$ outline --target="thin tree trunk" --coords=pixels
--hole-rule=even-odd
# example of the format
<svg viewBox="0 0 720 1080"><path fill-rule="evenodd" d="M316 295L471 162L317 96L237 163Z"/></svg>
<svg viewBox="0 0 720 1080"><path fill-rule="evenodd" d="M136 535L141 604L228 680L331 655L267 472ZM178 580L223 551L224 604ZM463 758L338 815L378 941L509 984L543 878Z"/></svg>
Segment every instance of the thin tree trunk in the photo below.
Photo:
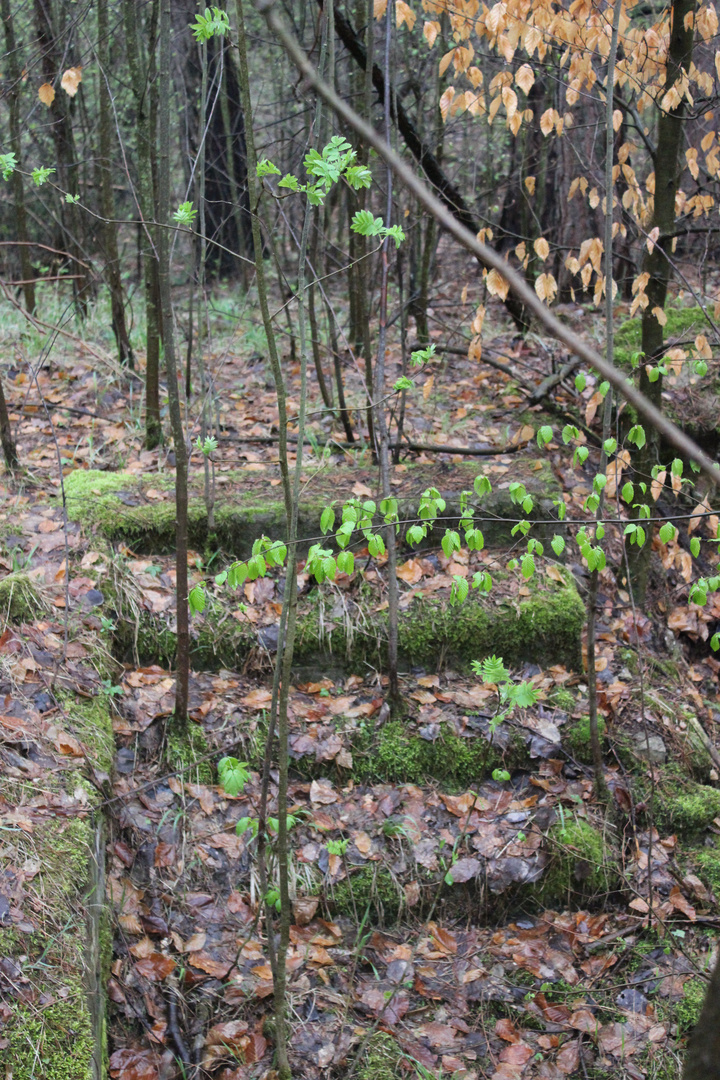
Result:
<svg viewBox="0 0 720 1080"><path fill-rule="evenodd" d="M72 102L64 92L57 93L49 109L52 119L51 127L54 141L59 182L74 200L79 195L78 166L71 113ZM73 288L76 313L83 320L86 315L90 296L91 278L86 266L86 260L81 259L80 241L80 218L74 201L62 201L61 206L61 218L66 250L73 260ZM51 86L56 80L62 63L57 44L62 40L61 28L55 25L52 0L35 0L34 5L36 29L42 56L43 77Z"/></svg>
<svg viewBox="0 0 720 1080"><path fill-rule="evenodd" d="M8 469L13 470L18 464L18 459L16 447L13 439L6 401L1 379L0 381L0 441L2 445L4 458Z"/></svg>
<svg viewBox="0 0 720 1080"><path fill-rule="evenodd" d="M240 94L245 123L249 194L258 299L267 341L270 363L276 389L279 426L279 458L288 532L292 532L294 505L288 463L286 391L278 356L274 329L270 313L264 263L264 248L259 219L257 215L259 197L256 170L257 161L254 138L244 18L242 0L236 0ZM295 545L289 545L286 572L286 584L281 617L269 726L264 763L258 835L258 862L263 891L267 889L265 854L267 841L266 828L267 797L274 731L279 727L279 766L287 782L287 709L294 638L297 585ZM273 974L277 1059L279 1080L290 1080L287 1044L286 992L286 958L290 913L287 895L287 845L286 822L287 790L282 801L279 793L278 816L283 825L282 845L279 849L279 861L286 865L281 874L281 934L279 949L275 948L271 913L268 912L268 946Z"/></svg>
<svg viewBox="0 0 720 1080"><path fill-rule="evenodd" d="M642 314L642 359L640 369L639 389L656 408L661 409L663 381L662 374L652 383L645 368L660 363L664 346L663 328L654 311L664 310L672 268L666 254L672 249L672 235L675 230L675 202L680 172L679 159L682 146L686 112L685 94L674 109L660 111L655 159L655 185L653 218L650 229L659 228L659 239L650 252L645 251L642 270L650 275L645 291L649 301ZM671 11L671 27L664 85L667 91L689 70L693 51L694 21L688 18L695 10L695 0L673 0ZM641 607L646 595L652 548L652 525L649 521L645 543L641 548L633 544L628 549L630 572L636 601ZM651 471L658 462L660 438L657 429L646 426L646 443L635 457L634 467L638 480L647 485L647 502L651 504Z"/></svg>
<svg viewBox="0 0 720 1080"><path fill-rule="evenodd" d="M9 0L2 0L1 12L5 30L7 79L9 86L7 93L9 117L10 148L15 157L17 166L12 175L12 184L15 214L14 226L17 239L21 242L19 248L19 254L25 304L27 311L34 315L36 308L34 273L30 252L23 179L21 170L23 161L22 152L19 101L21 81L21 71L18 57L13 16Z"/></svg>
<svg viewBox="0 0 720 1080"><path fill-rule="evenodd" d="M187 474L188 466L187 448L179 392L171 295L169 229L161 227L170 224L170 101L172 89L170 68L172 0L162 0L160 15L160 43L158 133L158 223L156 242L159 265L159 283L163 321L164 354L167 377L168 397L175 455L177 637L176 674L176 689L174 723L177 730L184 736L187 732L188 685L189 681L189 624L187 546L188 508Z"/></svg>
<svg viewBox="0 0 720 1080"><path fill-rule="evenodd" d="M128 64L135 105L138 198L141 217L146 328L146 384L145 445L149 450L159 446L162 441L162 426L160 416L159 381L160 347L160 321L157 252L153 237L151 224L155 216L155 202L152 163L155 145L150 116L150 82L154 75L158 0L153 0L147 35L149 59L146 67L142 63L137 31L137 8L133 0L123 0L124 26Z"/></svg>
<svg viewBox="0 0 720 1080"><path fill-rule="evenodd" d="M118 226L115 220L115 211L112 182L113 176L111 163L112 135L112 106L108 81L110 68L109 51L108 0L97 0L98 40L97 54L99 66L99 132L100 154L100 190L101 212L105 220L104 232L105 269L111 300L111 317L120 363L134 368L134 360L126 323L125 305L121 277L118 244Z"/></svg>
<svg viewBox="0 0 720 1080"><path fill-rule="evenodd" d="M379 456L381 489L383 499L391 497L388 433L384 402L387 337L387 293L389 270L389 238L385 237L382 247L378 353L376 363L374 396L375 404L375 426L379 439ZM390 524L385 531L385 539L388 555L387 567L388 581L388 653L389 699L391 709L396 708L400 701L398 678L398 589L396 567L396 539L395 524ZM384 134L389 146L392 132L390 110L391 96L389 92L392 34L393 0L388 0L386 14L384 67L385 75L384 113L385 127ZM392 170L387 167L387 201L385 223L387 227L391 225L393 177Z"/></svg>

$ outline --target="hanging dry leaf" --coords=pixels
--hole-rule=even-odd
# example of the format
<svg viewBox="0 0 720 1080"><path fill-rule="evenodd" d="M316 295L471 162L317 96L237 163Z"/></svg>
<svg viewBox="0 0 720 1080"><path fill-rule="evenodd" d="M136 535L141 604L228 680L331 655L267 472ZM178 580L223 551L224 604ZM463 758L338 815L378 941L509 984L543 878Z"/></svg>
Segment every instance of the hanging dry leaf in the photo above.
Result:
<svg viewBox="0 0 720 1080"><path fill-rule="evenodd" d="M38 89L38 96L41 102L48 107L52 105L56 95L55 91L51 84L45 83Z"/></svg>
<svg viewBox="0 0 720 1080"><path fill-rule="evenodd" d="M71 98L75 96L82 80L82 66L68 68L63 74L61 82L61 87Z"/></svg>

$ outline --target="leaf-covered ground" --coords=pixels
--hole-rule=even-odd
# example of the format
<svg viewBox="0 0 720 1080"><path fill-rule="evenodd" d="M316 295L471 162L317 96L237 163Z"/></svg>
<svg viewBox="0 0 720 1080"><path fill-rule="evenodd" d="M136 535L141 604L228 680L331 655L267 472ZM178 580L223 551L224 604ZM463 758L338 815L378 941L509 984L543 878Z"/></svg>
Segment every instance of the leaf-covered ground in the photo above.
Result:
<svg viewBox="0 0 720 1080"><path fill-rule="evenodd" d="M367 1080L426 1073L470 1077L675 1077L686 1034L695 1019L714 945L720 875L720 792L717 786L718 663L706 646L720 615L713 596L703 608L687 602L695 573L684 526L676 541L656 547L654 584L645 611L635 611L620 569L602 573L597 668L612 808L606 815L595 799L589 762L586 679L568 665L519 662L513 673L534 683L539 700L492 733L496 691L444 657L403 670L404 718L389 717L382 669L325 653L298 669L291 693L293 922L289 960L293 1066L297 1076L358 1075ZM101 803L107 818L107 893L112 915L112 956L106 954L111 1076L120 1080L157 1080L187 1073L236 1080L272 1075L272 981L252 830L235 831L240 818L256 819L274 643L281 593L277 574L245 585L240 595L215 594L213 615L194 620L194 629L236 624L256 642L237 671L209 663L191 676L191 742L167 737L175 679L161 659L174 630L173 557L110 542L86 523L65 518L57 469L124 470L141 478L144 504L168 502L172 474L170 453L142 451L138 388L107 360L107 343L89 333L90 346L68 341L31 375L21 358L3 375L25 471L14 481L3 475L0 689L2 876L0 883L0 1055L18 1061L18 1017L31 1010L40 1048L50 1054L55 1010L74 995L71 947L46 953L79 900L49 893L48 822L94 821ZM541 458L532 440L540 418L559 431L567 412L596 425L593 380L580 396L569 383L554 395L559 412L529 411L522 381L537 383L567 358L536 339L515 340L491 307L495 333L486 355L512 367L520 380L451 352L426 373L408 403L405 428L411 441L521 450L476 463L499 487ZM279 492L276 444L261 442L276 433L274 394L253 322L223 299L213 317L216 344L207 361L216 389L221 446L214 458L219 499L244 490ZM430 547L402 553L399 574L403 617L425 601L446 601L452 576L506 563L507 548L452 560ZM355 573L323 593L325 621L370 631L387 606L386 565L358 550ZM307 491L341 464L357 468L357 495L375 492L370 453L347 448L338 422L319 420L312 426L325 457L308 448ZM457 328L468 325L480 292L460 304L454 275L437 283L433 320L438 346L461 347ZM544 452L573 519L583 519L594 468L575 466L559 440ZM218 784L217 761L228 753L249 764L245 792L229 798ZM490 603L509 609L529 598L534 584L500 576ZM454 456L403 453L404 463L420 460L452 489ZM115 745L100 748L86 706L100 704L111 717ZM193 551L190 572L198 581L233 554ZM667 486L660 509L690 514L698 499L682 501ZM571 543L565 564L584 596L587 575ZM608 565L621 567L620 527L610 526ZM348 397L361 401L357 373L345 358ZM11 326L5 334L18 351L33 347ZM593 317L574 306L565 315L581 327ZM226 313L239 318L237 334L220 333ZM303 604L318 601L301 568ZM298 368L287 359L291 388L297 406ZM689 526L701 538L713 527L696 517ZM546 562L538 576L565 574L556 562ZM199 432L198 408L190 403L191 437ZM400 347L393 344L391 375L400 372ZM202 488L202 463L194 459L194 483Z"/></svg>

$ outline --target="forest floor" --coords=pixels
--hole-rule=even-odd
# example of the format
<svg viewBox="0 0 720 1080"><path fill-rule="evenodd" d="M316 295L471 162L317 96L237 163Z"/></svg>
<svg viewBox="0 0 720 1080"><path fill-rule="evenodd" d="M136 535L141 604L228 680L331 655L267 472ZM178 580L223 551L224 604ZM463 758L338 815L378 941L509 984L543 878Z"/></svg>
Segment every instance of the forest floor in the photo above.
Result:
<svg viewBox="0 0 720 1080"><path fill-rule="evenodd" d="M381 644L387 600L385 561L356 550L356 572L318 590L301 570L301 625L308 634L291 691L293 922L288 962L294 1076L513 1078L675 1078L688 1033L697 1018L720 924L719 664L707 645L720 617L713 595L704 608L687 602L694 574L686 533L654 550L653 580L644 610L635 609L622 569L621 527L609 526L608 568L600 577L597 669L610 809L597 802L590 763L582 615L588 577L570 541L565 560L541 559L532 582L502 571L515 541L488 525L487 550L447 559L436 543L400 553L403 716L388 717ZM139 385L116 368L95 325L47 350L18 325L3 332L16 358L5 383L23 471L1 477L0 628L0 1058L16 1079L85 1080L101 1032L99 983L87 990L85 943L93 937L107 997L110 1076L123 1080L200 1076L237 1080L272 1076L272 980L251 829L237 835L238 820L256 817L283 574L246 583L238 596L215 588L208 611L194 618L189 740L167 731L174 701L174 561L165 526L172 517L172 455L143 449ZM561 494L571 519L584 521L595 465L574 465L560 438L540 452L535 429L576 416L598 436L596 385L577 393L570 379L543 405L528 409L526 392L568 359L558 347L533 335L521 342L491 304L484 340L485 356L510 366L522 379L461 355L480 292L475 274L458 302L458 269L450 259L435 285L431 326L439 357L408 400L405 427L409 441L502 451L483 458L403 451L392 478L399 495L416 496L431 483L450 495L465 486L467 470L486 474L500 493L518 476L541 500ZM213 380L220 448L213 456L217 507L279 500L276 428L275 395L248 299L241 306L226 289L213 301L207 371ZM310 420L315 439L303 466L308 501L376 494L376 475L367 445L349 448L337 419ZM493 731L498 694L469 667L474 646L485 655L494 641L505 641L515 677L532 681L539 700ZM488 568L498 582L476 619L454 631L447 603L453 575L469 576ZM230 798L218 784L216 762L227 753L247 762L251 777L242 794ZM228 543L218 553L199 542L188 558L193 581L215 572L235 553ZM565 304L561 315L592 337L599 333L593 308ZM697 385L683 379L669 389L676 415L692 411ZM667 490L661 512L690 513L696 502ZM362 402L359 375L345 355L347 400ZM298 404L299 365L285 357L293 410ZM200 503L204 479L201 455L192 457L192 485ZM391 342L390 378L400 375L401 345ZM197 395L188 413L192 441L200 432ZM104 869L107 910L95 912ZM699 537L715 523L690 523Z"/></svg>

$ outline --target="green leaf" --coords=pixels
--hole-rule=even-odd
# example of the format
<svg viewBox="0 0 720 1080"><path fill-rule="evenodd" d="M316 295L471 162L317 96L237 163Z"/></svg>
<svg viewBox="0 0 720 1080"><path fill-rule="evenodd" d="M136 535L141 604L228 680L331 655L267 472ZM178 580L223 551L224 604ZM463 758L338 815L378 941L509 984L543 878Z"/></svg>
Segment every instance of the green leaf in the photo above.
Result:
<svg viewBox="0 0 720 1080"><path fill-rule="evenodd" d="M490 494L492 491L492 485L488 477L480 474L475 478L473 486L476 494L480 499L486 494Z"/></svg>
<svg viewBox="0 0 720 1080"><path fill-rule="evenodd" d="M676 477L681 477L683 473L684 464L682 460L683 459L675 458L672 463L671 468L671 474Z"/></svg>
<svg viewBox="0 0 720 1080"><path fill-rule="evenodd" d="M248 576L248 568L246 563L242 562L237 562L228 567L228 586L233 589L239 588L244 583Z"/></svg>
<svg viewBox="0 0 720 1080"><path fill-rule="evenodd" d="M382 218L376 218L369 210L359 210L354 214L351 225L352 231L364 236L380 235L384 228L384 224Z"/></svg>
<svg viewBox="0 0 720 1080"><path fill-rule="evenodd" d="M406 535L407 541L412 545L419 544L425 539L426 531L424 527L420 525L413 525L408 528Z"/></svg>
<svg viewBox="0 0 720 1080"><path fill-rule="evenodd" d="M286 174L278 183L278 188L284 188L297 193L300 189L298 178L293 174Z"/></svg>
<svg viewBox="0 0 720 1080"><path fill-rule="evenodd" d="M532 577L535 572L535 560L533 554L526 554L522 556L521 563L521 572L524 578L528 580Z"/></svg>
<svg viewBox="0 0 720 1080"><path fill-rule="evenodd" d="M205 9L204 15L199 13L196 17L196 22L190 26L196 40L200 43L206 42L215 35L224 36L230 29L228 14L215 7Z"/></svg>
<svg viewBox="0 0 720 1080"><path fill-rule="evenodd" d="M371 556L376 557L385 553L385 545L382 537L378 534L372 534L368 540L368 549Z"/></svg>
<svg viewBox="0 0 720 1080"><path fill-rule="evenodd" d="M661 542L665 544L675 539L677 534L677 530L671 522L666 522L659 528L659 537Z"/></svg>
<svg viewBox="0 0 720 1080"><path fill-rule="evenodd" d="M529 708L537 702L538 694L534 686L529 682L523 681L512 688L512 697L514 704L522 708Z"/></svg>
<svg viewBox="0 0 720 1080"><path fill-rule="evenodd" d="M494 655L483 660L478 673L482 675L483 682L487 684L498 684L507 681L510 677L510 671L505 667L503 659Z"/></svg>
<svg viewBox="0 0 720 1080"><path fill-rule="evenodd" d="M323 509L320 523L321 531L324 535L331 531L334 525L335 517L334 505L332 504Z"/></svg>
<svg viewBox="0 0 720 1080"><path fill-rule="evenodd" d="M192 613L202 613L206 605L206 599L204 589L199 583L189 593L188 598L189 608Z"/></svg>
<svg viewBox="0 0 720 1080"><path fill-rule="evenodd" d="M696 558L699 556L701 544L700 543L700 539L697 537L692 537L690 540L690 546L691 554Z"/></svg>
<svg viewBox="0 0 720 1080"><path fill-rule="evenodd" d="M350 551L341 551L337 557L337 567L340 572L350 575L354 572L354 554Z"/></svg>
<svg viewBox="0 0 720 1080"><path fill-rule="evenodd" d="M395 383L393 387L394 391L411 390L415 387L413 383L407 376L401 376Z"/></svg>
<svg viewBox="0 0 720 1080"><path fill-rule="evenodd" d="M430 344L421 350L417 350L411 353L411 363L415 366L420 366L436 358L436 348L435 344Z"/></svg>
<svg viewBox="0 0 720 1080"><path fill-rule="evenodd" d="M368 168L362 165L355 165L345 169L344 177L349 184L354 190L358 190L362 188L370 188L372 181L372 173Z"/></svg>
<svg viewBox="0 0 720 1080"><path fill-rule="evenodd" d="M632 427L628 433L627 438L629 442L637 446L638 449L642 449L646 442L646 437L644 429L641 425L637 424Z"/></svg>
<svg viewBox="0 0 720 1080"><path fill-rule="evenodd" d="M450 559L454 551L459 551L461 547L460 539L459 535L456 531L447 529L441 541L441 546L446 558Z"/></svg>
<svg viewBox="0 0 720 1080"><path fill-rule="evenodd" d="M566 543L564 537L556 533L551 540L551 546L555 554L559 557L565 549Z"/></svg>
<svg viewBox="0 0 720 1080"><path fill-rule="evenodd" d="M607 438L603 444L604 452L609 456L615 453L618 444L616 438Z"/></svg>
<svg viewBox="0 0 720 1080"><path fill-rule="evenodd" d="M490 592L493 584L491 574L487 571L479 571L474 573L472 587L483 592Z"/></svg>
<svg viewBox="0 0 720 1080"><path fill-rule="evenodd" d="M499 783L505 782L509 782L511 778L510 774L506 769L495 768L492 772L492 779Z"/></svg>
<svg viewBox="0 0 720 1080"><path fill-rule="evenodd" d="M573 425L567 424L563 427L562 436L563 442L567 445L572 440L577 440L579 437L579 429Z"/></svg>
<svg viewBox="0 0 720 1080"><path fill-rule="evenodd" d="M466 532L465 539L467 545L470 551L481 551L484 547L484 536L482 532L479 528L471 528Z"/></svg>
<svg viewBox="0 0 720 1080"><path fill-rule="evenodd" d="M191 226L198 211L194 209L192 202L187 201L180 204L173 215L173 220L179 224Z"/></svg>
<svg viewBox="0 0 720 1080"><path fill-rule="evenodd" d="M256 170L257 177L263 177L269 175L280 175L280 169L267 159L263 159L257 163Z"/></svg>
<svg viewBox="0 0 720 1080"><path fill-rule="evenodd" d="M398 225L394 225L383 230L384 235L394 240L397 248L405 241L405 234L402 228Z"/></svg>
<svg viewBox="0 0 720 1080"><path fill-rule="evenodd" d="M541 449L546 446L552 441L553 435L552 427L548 425L544 425L538 429L536 438L538 447Z"/></svg>
<svg viewBox="0 0 720 1080"><path fill-rule="evenodd" d="M466 579L458 575L453 575L453 584L451 588L450 603L456 605L463 603L467 597L469 592L469 583Z"/></svg>
<svg viewBox="0 0 720 1080"><path fill-rule="evenodd" d="M573 456L573 465L576 459L582 464L586 461L589 455L589 448L584 445L580 445L576 450Z"/></svg>
<svg viewBox="0 0 720 1080"><path fill-rule="evenodd" d="M621 497L627 504L631 503L634 497L634 484L628 480L623 486L621 490Z"/></svg>
<svg viewBox="0 0 720 1080"><path fill-rule="evenodd" d="M715 633L710 640L710 646L713 651L718 651L720 648L720 633Z"/></svg>
<svg viewBox="0 0 720 1080"><path fill-rule="evenodd" d="M574 381L576 390L580 393L586 388L587 382L585 375L582 373L578 373L575 377Z"/></svg>
<svg viewBox="0 0 720 1080"><path fill-rule="evenodd" d="M0 155L0 170L5 181L8 181L17 167L17 159L15 153L8 153Z"/></svg>
<svg viewBox="0 0 720 1080"><path fill-rule="evenodd" d="M248 831L252 832L253 837L257 836L259 825L258 821L247 816L246 816L239 819L236 824L236 833L238 836L242 836Z"/></svg>
<svg viewBox="0 0 720 1080"><path fill-rule="evenodd" d="M56 172L55 168L51 167L39 167L32 170L31 177L36 186L42 186L52 174Z"/></svg>
<svg viewBox="0 0 720 1080"><path fill-rule="evenodd" d="M247 762L242 762L233 757L224 757L218 763L218 773L221 784L227 794L233 797L243 792L246 784L250 779L249 767Z"/></svg>
<svg viewBox="0 0 720 1080"><path fill-rule="evenodd" d="M227 580L228 576L228 571L226 570L217 574L214 579L216 585L221 586L225 584Z"/></svg>
<svg viewBox="0 0 720 1080"><path fill-rule="evenodd" d="M705 360L700 358L695 360L693 365L695 374L702 377L706 375L708 370L708 366Z"/></svg>

